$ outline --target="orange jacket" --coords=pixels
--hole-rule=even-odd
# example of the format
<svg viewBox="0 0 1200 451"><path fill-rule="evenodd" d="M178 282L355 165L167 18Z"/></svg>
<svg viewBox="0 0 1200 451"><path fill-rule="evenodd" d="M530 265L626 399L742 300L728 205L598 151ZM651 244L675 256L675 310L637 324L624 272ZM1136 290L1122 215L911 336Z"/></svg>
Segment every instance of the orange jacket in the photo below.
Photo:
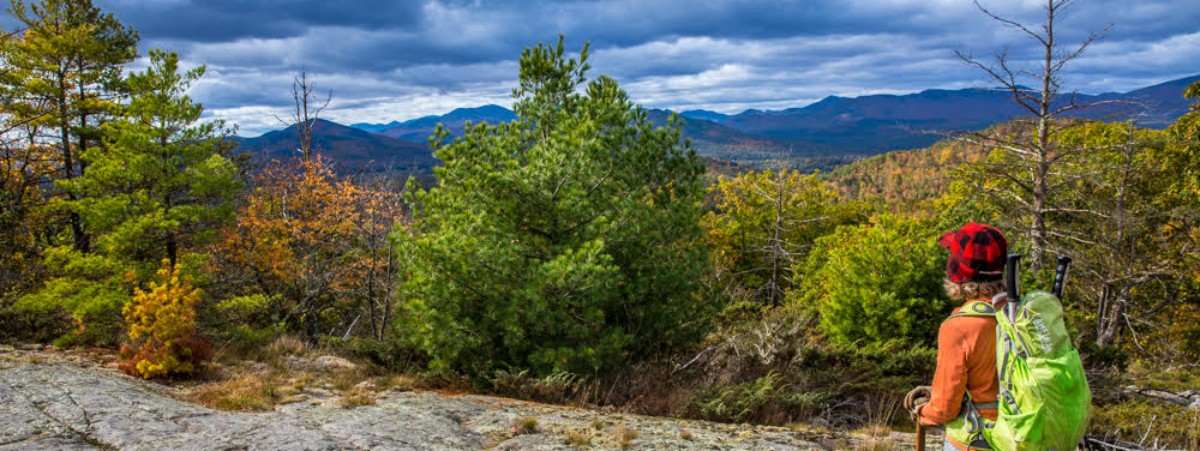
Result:
<svg viewBox="0 0 1200 451"><path fill-rule="evenodd" d="M937 366L932 384L931 400L918 411L920 424L930 426L943 424L959 416L965 391L969 392L972 400L977 404L996 402L998 395L998 379L996 361L996 319L991 317L961 316L948 318L939 328L938 341ZM996 420L997 409L979 409L981 416L991 420ZM961 310L961 305L955 312Z"/></svg>

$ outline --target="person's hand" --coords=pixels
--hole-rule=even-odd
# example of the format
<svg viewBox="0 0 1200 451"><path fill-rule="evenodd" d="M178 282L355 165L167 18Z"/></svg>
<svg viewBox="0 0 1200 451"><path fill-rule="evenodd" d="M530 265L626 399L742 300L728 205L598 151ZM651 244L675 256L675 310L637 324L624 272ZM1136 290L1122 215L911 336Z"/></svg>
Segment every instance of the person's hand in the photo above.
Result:
<svg viewBox="0 0 1200 451"><path fill-rule="evenodd" d="M904 400L904 408L909 411L910 415L915 422L919 421L919 411L922 406L928 403L932 395L931 387L927 386L919 386L908 393Z"/></svg>

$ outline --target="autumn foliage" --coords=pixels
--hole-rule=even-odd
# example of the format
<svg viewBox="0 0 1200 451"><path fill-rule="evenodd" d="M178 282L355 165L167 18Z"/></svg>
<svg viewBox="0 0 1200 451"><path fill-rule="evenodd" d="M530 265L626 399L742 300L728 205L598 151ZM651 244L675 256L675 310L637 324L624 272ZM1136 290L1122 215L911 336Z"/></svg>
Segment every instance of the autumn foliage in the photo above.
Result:
<svg viewBox="0 0 1200 451"><path fill-rule="evenodd" d="M329 162L318 155L313 161L272 162L255 179L256 188L247 197L237 216L236 223L222 231L220 241L212 251L216 258L212 273L217 273L226 299L253 297L268 300L251 320L257 326L280 325L289 330L300 332L314 342L319 333L334 329L345 331L353 324L358 304L368 302L377 337L382 335L379 316L386 316L392 309L384 304L390 299L394 278L388 268L392 260L385 237L400 216L399 194L364 188L336 176Z"/></svg>
<svg viewBox="0 0 1200 451"><path fill-rule="evenodd" d="M193 288L188 281L180 279L178 272L165 258L162 266L157 273L160 283L151 282L149 292L135 287L133 299L122 310L128 329L128 338L130 342L122 346L120 368L123 372L148 379L168 376L192 374L202 369L204 363L213 357L211 347L196 336L196 307L201 295L201 289Z"/></svg>

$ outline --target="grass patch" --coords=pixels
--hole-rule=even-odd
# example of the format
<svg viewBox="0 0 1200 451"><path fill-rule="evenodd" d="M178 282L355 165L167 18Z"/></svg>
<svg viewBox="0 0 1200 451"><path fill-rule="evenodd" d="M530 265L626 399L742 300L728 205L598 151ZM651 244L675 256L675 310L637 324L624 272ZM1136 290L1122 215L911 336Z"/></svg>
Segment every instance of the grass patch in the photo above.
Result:
<svg viewBox="0 0 1200 451"><path fill-rule="evenodd" d="M867 437L867 442L879 439L887 439L892 431L891 425L900 406L901 402L900 397L883 394L868 398L865 407L867 421L865 426L859 432ZM871 449L882 449L880 448L867 448Z"/></svg>
<svg viewBox="0 0 1200 451"><path fill-rule="evenodd" d="M752 382L726 386L713 386L696 391L679 412L684 416L731 423L754 422L781 424L796 418L804 418L818 411L828 402L829 393L799 391L788 385L778 373L772 372Z"/></svg>
<svg viewBox="0 0 1200 451"><path fill-rule="evenodd" d="M338 370L333 373L330 379L333 388L339 391L348 391L353 389L363 383L370 381L374 384L374 379L379 376L379 373L373 369L359 365L352 369Z"/></svg>
<svg viewBox="0 0 1200 451"><path fill-rule="evenodd" d="M566 444L575 447L589 447L591 444L591 435L587 430L571 429L566 434L564 438Z"/></svg>
<svg viewBox="0 0 1200 451"><path fill-rule="evenodd" d="M638 433L635 429L629 428L627 425L623 424L616 428L615 432L615 436L618 446L623 449L629 448L634 440L638 437Z"/></svg>
<svg viewBox="0 0 1200 451"><path fill-rule="evenodd" d="M403 374L393 374L377 377L375 382L380 391L394 390L401 391L411 391L428 385L418 376Z"/></svg>
<svg viewBox="0 0 1200 451"><path fill-rule="evenodd" d="M265 353L260 359L267 360L284 356L298 356L307 355L311 350L308 344L299 338L291 335L281 335L273 341L264 349Z"/></svg>
<svg viewBox="0 0 1200 451"><path fill-rule="evenodd" d="M1187 369L1179 368L1155 368L1142 361L1136 361L1121 375L1125 376L1122 385L1135 385L1142 388L1176 392L1200 388L1200 371L1194 368Z"/></svg>
<svg viewBox="0 0 1200 451"><path fill-rule="evenodd" d="M572 373L560 372L539 378L534 376L527 370L515 372L499 370L494 372L489 381L492 387L493 392L502 395L548 403L567 404L577 400L580 395L585 391L588 385L585 379Z"/></svg>
<svg viewBox="0 0 1200 451"><path fill-rule="evenodd" d="M533 417L522 417L514 420L511 429L512 435L533 434L539 432L537 418Z"/></svg>
<svg viewBox="0 0 1200 451"><path fill-rule="evenodd" d="M355 390L350 393L343 396L338 404L343 408L350 409L352 408L375 404L377 401L376 395L370 391L362 390Z"/></svg>
<svg viewBox="0 0 1200 451"><path fill-rule="evenodd" d="M895 442L886 437L874 436L870 436L860 441L855 445L854 450L859 451L887 451L896 449L897 445Z"/></svg>
<svg viewBox="0 0 1200 451"><path fill-rule="evenodd" d="M200 385L192 389L190 394L185 397L189 401L212 408L229 411L268 411L273 409L276 403L284 397L290 390L283 388L280 378L274 375L263 376L252 374L247 374L228 380Z"/></svg>

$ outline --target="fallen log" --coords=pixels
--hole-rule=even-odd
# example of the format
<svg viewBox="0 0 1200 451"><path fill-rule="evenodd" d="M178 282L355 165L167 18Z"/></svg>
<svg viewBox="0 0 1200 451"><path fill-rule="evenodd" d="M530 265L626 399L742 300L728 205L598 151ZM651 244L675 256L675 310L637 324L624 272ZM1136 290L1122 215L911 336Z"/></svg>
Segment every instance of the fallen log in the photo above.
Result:
<svg viewBox="0 0 1200 451"><path fill-rule="evenodd" d="M1159 390L1139 388L1135 386L1127 386L1122 389L1123 393L1139 396L1186 407L1190 410L1200 410L1200 393L1196 390L1189 390L1179 393L1175 393Z"/></svg>

